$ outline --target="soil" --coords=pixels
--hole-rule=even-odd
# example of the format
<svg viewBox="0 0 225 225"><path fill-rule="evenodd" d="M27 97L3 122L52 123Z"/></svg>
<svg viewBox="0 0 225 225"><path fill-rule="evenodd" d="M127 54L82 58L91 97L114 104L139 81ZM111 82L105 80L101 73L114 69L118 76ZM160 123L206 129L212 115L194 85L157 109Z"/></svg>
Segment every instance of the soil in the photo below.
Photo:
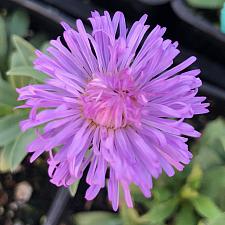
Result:
<svg viewBox="0 0 225 225"><path fill-rule="evenodd" d="M11 225L16 224L20 225L27 224L34 225L39 224L48 210L57 190L56 187L49 182L47 171L47 166L44 158L38 159L34 164L30 164L27 157L22 164L18 170L14 173L8 173L0 174L0 225ZM16 194L16 190L21 182L26 182L28 189L25 185L23 188L23 196L29 194L30 190L32 190L32 194L30 199L23 199L26 201L21 201Z"/></svg>

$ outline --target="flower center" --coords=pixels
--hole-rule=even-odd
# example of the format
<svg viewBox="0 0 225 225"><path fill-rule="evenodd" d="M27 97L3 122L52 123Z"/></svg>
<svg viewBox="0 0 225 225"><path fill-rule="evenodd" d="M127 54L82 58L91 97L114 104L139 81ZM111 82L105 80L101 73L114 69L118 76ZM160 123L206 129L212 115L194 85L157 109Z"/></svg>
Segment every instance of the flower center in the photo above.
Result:
<svg viewBox="0 0 225 225"><path fill-rule="evenodd" d="M143 106L146 102L144 95L141 91L137 89L135 83L132 78L128 70L112 75L107 75L97 74L93 80L87 85L85 92L82 96L82 103L83 113L86 118L92 120L95 124L103 126L114 129L130 125L137 126L140 124L141 115Z"/></svg>

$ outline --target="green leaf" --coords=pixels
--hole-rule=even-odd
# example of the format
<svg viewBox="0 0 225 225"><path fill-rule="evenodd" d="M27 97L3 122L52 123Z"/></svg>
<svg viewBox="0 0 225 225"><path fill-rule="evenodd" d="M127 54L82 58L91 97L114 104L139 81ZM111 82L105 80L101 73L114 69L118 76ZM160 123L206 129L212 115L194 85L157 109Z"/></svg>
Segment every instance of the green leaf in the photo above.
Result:
<svg viewBox="0 0 225 225"><path fill-rule="evenodd" d="M6 145L13 141L17 136L20 132L19 125L19 121L24 118L24 114L20 113L16 113L0 118L0 146Z"/></svg>
<svg viewBox="0 0 225 225"><path fill-rule="evenodd" d="M22 161L27 154L26 149L27 145L32 142L35 138L35 134L34 130L29 130L23 133L20 133L15 140L15 141L11 149L10 148L9 158L9 162L11 171L15 170L17 167Z"/></svg>
<svg viewBox="0 0 225 225"><path fill-rule="evenodd" d="M197 150L199 150L199 154L198 155L195 159L201 166L202 169L205 170L212 167L219 165L223 165L225 162L225 154L224 148L221 141L225 136L225 122L223 119L219 118L209 123L203 132L203 134L201 138L193 147Z"/></svg>
<svg viewBox="0 0 225 225"><path fill-rule="evenodd" d="M141 218L142 221L149 221L156 224L160 223L164 221L171 216L174 211L176 210L178 202L178 199L176 198L172 198L168 200L160 203L156 203L152 205L154 206L151 208L149 212L148 212L144 215Z"/></svg>
<svg viewBox="0 0 225 225"><path fill-rule="evenodd" d="M12 76L20 76L24 77L23 76L27 77L32 78L40 82L44 82L44 80L45 80L47 76L43 73L39 72L32 67L30 66L18 66L20 67L15 67L11 69L7 72L7 75Z"/></svg>
<svg viewBox="0 0 225 225"><path fill-rule="evenodd" d="M69 189L71 196L73 196L74 197L77 191L77 190L79 183L80 180L77 180L76 182L71 185L70 185Z"/></svg>
<svg viewBox="0 0 225 225"><path fill-rule="evenodd" d="M148 198L144 197L143 193L140 190L135 184L131 184L130 186L131 192L133 198L136 203L140 203L146 207L149 208L149 205L151 202Z"/></svg>
<svg viewBox="0 0 225 225"><path fill-rule="evenodd" d="M13 113L13 108L11 106L1 103L0 104L0 117L4 116L8 114Z"/></svg>
<svg viewBox="0 0 225 225"><path fill-rule="evenodd" d="M202 219L198 221L197 225L208 225L206 219Z"/></svg>
<svg viewBox="0 0 225 225"><path fill-rule="evenodd" d="M3 71L5 67L5 66L7 51L8 46L7 39L7 35L5 22L2 16L0 16L0 66Z"/></svg>
<svg viewBox="0 0 225 225"><path fill-rule="evenodd" d="M187 0L188 4L192 6L193 7L199 8L210 9L220 9L222 6L224 2L224 0Z"/></svg>
<svg viewBox="0 0 225 225"><path fill-rule="evenodd" d="M19 53L20 52L16 51L11 54L11 55L9 64L12 71L15 67L23 67L24 65L23 59ZM12 86L15 88L21 87L27 85L25 84L30 82L30 77L28 80L28 78L23 76L19 77L16 77L11 75L11 76L8 77L8 79Z"/></svg>
<svg viewBox="0 0 225 225"><path fill-rule="evenodd" d="M30 43L18 36L14 35L13 35L12 39L13 43L20 55L21 59L23 62L23 64L29 66L29 65L32 66L32 63L35 57L35 49Z"/></svg>
<svg viewBox="0 0 225 225"><path fill-rule="evenodd" d="M220 140L223 147L224 153L225 151L225 138L224 137L220 137Z"/></svg>
<svg viewBox="0 0 225 225"><path fill-rule="evenodd" d="M212 220L209 220L209 221L208 225L224 225L225 221L225 213L222 213L221 215Z"/></svg>
<svg viewBox="0 0 225 225"><path fill-rule="evenodd" d="M141 218L136 210L137 209L132 208L128 208L126 204L123 202L121 202L120 209L120 216L122 220L123 225L137 225L141 223L142 223L142 222Z"/></svg>
<svg viewBox="0 0 225 225"><path fill-rule="evenodd" d="M10 71L7 72L7 74L12 76L9 79L11 84L15 87L21 87L26 85L32 83L33 78L34 76L37 81L37 79L41 80L46 76L36 71L32 68L33 61L35 57L34 53L35 49L30 43L23 39L19 37L14 35L13 38L13 42L16 48L17 52L12 55L11 60L11 67Z"/></svg>
<svg viewBox="0 0 225 225"><path fill-rule="evenodd" d="M187 184L186 184L181 188L180 193L180 195L182 199L189 200L194 198L198 196L198 192Z"/></svg>
<svg viewBox="0 0 225 225"><path fill-rule="evenodd" d="M208 146L208 147L212 145L214 141L220 137L224 137L225 131L225 123L224 119L220 118L217 119L212 121L207 124L206 128L205 128L201 137L199 140L198 145L203 146Z"/></svg>
<svg viewBox="0 0 225 225"><path fill-rule="evenodd" d="M194 163L193 168L192 166L192 170L190 174L187 179L187 183L190 187L194 189L198 189L200 187L203 173L201 168L199 164L198 163Z"/></svg>
<svg viewBox="0 0 225 225"><path fill-rule="evenodd" d="M196 211L202 216L207 218L211 218L212 219L217 217L221 214L221 210L218 207L209 197L203 195L199 195L195 198L191 199L192 202L194 206Z"/></svg>
<svg viewBox="0 0 225 225"><path fill-rule="evenodd" d="M1 149L0 150L0 170L1 172L5 172L10 171L10 166L9 157L10 149L11 149L13 144L11 143L9 144L3 147L5 148Z"/></svg>
<svg viewBox="0 0 225 225"><path fill-rule="evenodd" d="M122 225L122 224L119 218L116 214L105 212L89 212L87 213L83 212L81 213L77 213L74 218L75 222L75 224L80 225Z"/></svg>
<svg viewBox="0 0 225 225"><path fill-rule="evenodd" d="M49 55L48 51L47 50L49 46L49 41L47 41L43 43L40 48L40 51L48 55Z"/></svg>
<svg viewBox="0 0 225 225"><path fill-rule="evenodd" d="M23 59L20 54L20 53L16 51L12 53L10 57L9 62L10 68L18 67L20 66L24 66Z"/></svg>
<svg viewBox="0 0 225 225"><path fill-rule="evenodd" d="M15 10L12 15L9 17L8 22L8 28L11 35L16 34L14 35L22 36L26 36L28 32L29 25L30 23L28 14L24 11L20 10Z"/></svg>
<svg viewBox="0 0 225 225"><path fill-rule="evenodd" d="M48 35L47 37L46 33L38 33L33 36L35 37L32 37L29 41L32 45L40 49L42 48L43 43L45 43L48 39ZM48 42L47 42L48 44L50 43Z"/></svg>
<svg viewBox="0 0 225 225"><path fill-rule="evenodd" d="M7 141L10 142L4 146L2 150L0 150L0 170L5 172L6 171L10 171L8 170L14 171L24 158L25 157L27 153L25 149L28 144L35 138L35 134L34 130L30 130L23 133L17 133L16 139L14 134L12 134L11 138L11 142ZM0 126L3 125L1 122L3 120L0 120ZM2 134L1 128L0 131L0 138ZM14 122L15 118L10 117Z"/></svg>
<svg viewBox="0 0 225 225"><path fill-rule="evenodd" d="M194 160L200 164L202 169L205 171L205 170L210 169L216 166L222 165L223 163L223 161L219 155L215 152L214 148L210 147L210 148L206 146L207 147L202 147L199 152L199 153ZM204 155L203 153L204 150Z"/></svg>
<svg viewBox="0 0 225 225"><path fill-rule="evenodd" d="M171 191L176 193L178 189L179 189L183 186L186 181L188 175L190 174L191 170L191 166L190 164L186 166L182 172L180 172L176 171L174 176L173 177L169 177L165 174L162 174L160 178L161 179L156 180L155 182L155 186L159 187L160 186L165 187Z"/></svg>
<svg viewBox="0 0 225 225"><path fill-rule="evenodd" d="M158 201L160 202L163 201L167 200L171 197L171 193L170 190L164 187L158 187L152 190L154 198Z"/></svg>
<svg viewBox="0 0 225 225"><path fill-rule="evenodd" d="M185 223L185 225L195 225L197 224L196 217L193 210L192 206L188 204L184 204L179 211L175 218L175 225L184 225L184 221Z"/></svg>
<svg viewBox="0 0 225 225"><path fill-rule="evenodd" d="M225 4L224 4L220 12L220 29L222 33L225 33Z"/></svg>
<svg viewBox="0 0 225 225"><path fill-rule="evenodd" d="M215 200L219 205L224 206L223 208L225 209L225 204L223 203L224 199L222 196L224 196L225 190L225 166L218 166L220 167L213 168L209 170L206 171L203 178L202 183L201 193L202 193Z"/></svg>

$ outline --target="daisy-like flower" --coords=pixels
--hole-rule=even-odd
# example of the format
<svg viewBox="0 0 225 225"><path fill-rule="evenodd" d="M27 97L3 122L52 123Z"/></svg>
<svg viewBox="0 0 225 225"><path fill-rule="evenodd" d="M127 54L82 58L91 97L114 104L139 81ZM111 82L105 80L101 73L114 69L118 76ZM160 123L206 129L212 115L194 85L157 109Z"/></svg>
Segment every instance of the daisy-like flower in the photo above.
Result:
<svg viewBox="0 0 225 225"><path fill-rule="evenodd" d="M185 71L197 58L191 57L180 64L171 68L174 58L179 54L178 43L161 38L167 29L157 26L146 36L149 25L145 25L146 15L134 23L128 32L123 13L117 11L112 18L107 11L101 16L96 10L89 19L93 29L92 34L87 33L81 20L76 20L76 30L72 29L68 24L61 23L65 30L63 34L66 45L62 44L60 37L51 41L51 45L48 49L49 55L36 51L37 58L34 63L36 69L49 75L44 84L29 85L18 90L20 100L25 100L24 108L31 108L29 118L21 122L22 131L41 125L43 126L37 133L37 137L28 147L28 152L33 152L31 162L45 152L49 152L49 174L52 183L58 186L69 186L82 177L84 170L89 166L86 182L90 185L86 193L86 200L94 199L100 190L107 185L108 191L108 197L112 204L114 210L118 210L119 200L119 186L123 191L128 208L133 206L132 199L129 188L131 183L137 185L146 197L151 197L152 178L158 178L163 170L169 176L174 176L174 169L183 170L185 164L189 163L192 156L188 149L186 136L199 137L200 135L192 126L184 122L184 118L191 118L196 114L208 113L207 103L203 103L206 97L195 97L202 82L196 77L201 71L197 69ZM109 170L108 182L106 182L106 170Z"/></svg>

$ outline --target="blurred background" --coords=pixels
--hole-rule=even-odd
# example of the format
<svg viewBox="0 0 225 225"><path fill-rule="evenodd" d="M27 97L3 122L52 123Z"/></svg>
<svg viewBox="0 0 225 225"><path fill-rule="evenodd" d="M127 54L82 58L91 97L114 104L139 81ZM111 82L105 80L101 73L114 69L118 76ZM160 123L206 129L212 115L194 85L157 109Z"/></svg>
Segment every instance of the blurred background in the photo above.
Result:
<svg viewBox="0 0 225 225"><path fill-rule="evenodd" d="M225 225L225 122L224 118L225 108L225 13L224 0L111 0L106 1L100 0L0 0L0 225L36 225L40 224L57 225L187 225ZM112 14L119 10L125 14L128 26L141 17L144 13L148 14L148 23L153 29L156 24L167 27L166 37L179 42L181 53L177 58L175 64L192 55L197 56L198 60L193 67L201 68L203 84L200 90L200 95L206 95L210 104L210 114L195 117L188 122L203 133L202 137L197 140L190 140L189 145L194 157L193 162L182 171L170 179L163 174L160 179L154 182L153 195L151 199L145 199L137 188L132 187L132 194L134 198L135 209L128 209L122 201L119 212L113 212L107 198L107 191L103 189L94 201L85 201L84 196L87 186L84 176L79 183L70 186L70 190L58 189L49 182L46 161L47 156L43 156L31 164L24 148L34 138L34 132L21 133L18 126L18 122L27 115L26 111L13 110L18 104L16 100L17 96L15 88L23 86L33 81L42 82L44 77L32 68L32 61L34 57L34 49L38 48L45 52L49 40L62 34L62 29L58 22L65 21L74 27L75 19L81 18L89 30L90 26L87 20L92 10L102 11L107 10Z"/></svg>

